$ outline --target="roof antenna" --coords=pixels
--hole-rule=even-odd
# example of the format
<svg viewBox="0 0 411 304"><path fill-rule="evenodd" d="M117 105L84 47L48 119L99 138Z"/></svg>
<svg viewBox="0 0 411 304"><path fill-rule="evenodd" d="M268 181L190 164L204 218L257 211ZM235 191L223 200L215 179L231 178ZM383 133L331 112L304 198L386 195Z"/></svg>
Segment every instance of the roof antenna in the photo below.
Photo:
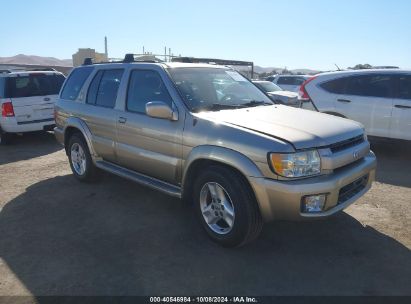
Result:
<svg viewBox="0 0 411 304"><path fill-rule="evenodd" d="M336 63L335 66L336 66L338 71L342 71L338 65Z"/></svg>

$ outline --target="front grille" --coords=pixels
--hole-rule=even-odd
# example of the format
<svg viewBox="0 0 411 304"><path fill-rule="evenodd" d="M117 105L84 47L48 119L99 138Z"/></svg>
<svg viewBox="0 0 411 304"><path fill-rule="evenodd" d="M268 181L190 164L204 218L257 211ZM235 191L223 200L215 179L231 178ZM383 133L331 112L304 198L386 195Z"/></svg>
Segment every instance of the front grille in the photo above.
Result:
<svg viewBox="0 0 411 304"><path fill-rule="evenodd" d="M353 138L351 138L347 140L330 145L329 147L333 153L335 153L349 148L357 145L363 142L364 142L364 136L362 135L360 135Z"/></svg>
<svg viewBox="0 0 411 304"><path fill-rule="evenodd" d="M344 203L345 202L363 190L366 186L368 182L368 175L366 175L345 186L340 189L339 193L338 204Z"/></svg>

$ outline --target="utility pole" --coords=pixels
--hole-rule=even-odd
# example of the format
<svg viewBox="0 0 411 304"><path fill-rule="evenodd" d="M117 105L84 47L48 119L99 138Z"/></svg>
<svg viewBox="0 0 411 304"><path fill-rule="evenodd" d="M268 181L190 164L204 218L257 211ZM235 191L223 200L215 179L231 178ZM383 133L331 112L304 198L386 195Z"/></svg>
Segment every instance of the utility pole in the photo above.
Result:
<svg viewBox="0 0 411 304"><path fill-rule="evenodd" d="M108 47L107 36L104 37L105 51L105 55L107 61L108 59Z"/></svg>
<svg viewBox="0 0 411 304"><path fill-rule="evenodd" d="M164 61L167 62L167 48L165 45L164 50Z"/></svg>

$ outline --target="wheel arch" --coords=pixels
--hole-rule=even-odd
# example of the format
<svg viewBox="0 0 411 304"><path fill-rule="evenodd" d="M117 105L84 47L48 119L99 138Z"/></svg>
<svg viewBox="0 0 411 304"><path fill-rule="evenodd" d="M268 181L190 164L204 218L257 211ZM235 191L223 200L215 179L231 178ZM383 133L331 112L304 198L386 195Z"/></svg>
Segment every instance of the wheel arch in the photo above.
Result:
<svg viewBox="0 0 411 304"><path fill-rule="evenodd" d="M195 177L201 169L207 167L215 165L218 166L222 166L230 169L234 171L246 181L255 197L255 193L248 177L263 177L263 175L257 166L247 157L241 153L233 150L216 146L199 146L192 150L184 164L182 179L182 195L183 199L187 200L192 192Z"/></svg>
<svg viewBox="0 0 411 304"><path fill-rule="evenodd" d="M66 125L64 129L64 144L66 152L67 154L68 144L71 136L75 133L79 133L82 135L86 142L93 160L94 162L94 159L97 155L92 144L91 140L92 136L90 131L85 122L78 118L70 117L67 121Z"/></svg>

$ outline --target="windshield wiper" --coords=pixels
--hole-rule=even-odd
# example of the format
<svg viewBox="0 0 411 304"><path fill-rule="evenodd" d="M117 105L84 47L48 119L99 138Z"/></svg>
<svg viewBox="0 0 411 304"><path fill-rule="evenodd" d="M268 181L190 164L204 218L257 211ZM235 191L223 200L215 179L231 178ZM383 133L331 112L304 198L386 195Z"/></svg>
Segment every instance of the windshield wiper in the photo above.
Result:
<svg viewBox="0 0 411 304"><path fill-rule="evenodd" d="M201 106L193 108L194 113L195 112L199 112L203 110L206 111L216 111L228 109L239 108L242 106L240 105L221 104L208 104L210 105Z"/></svg>
<svg viewBox="0 0 411 304"><path fill-rule="evenodd" d="M243 107L253 107L263 105L273 105L273 103L262 101L250 100L252 101L239 105L236 106Z"/></svg>

